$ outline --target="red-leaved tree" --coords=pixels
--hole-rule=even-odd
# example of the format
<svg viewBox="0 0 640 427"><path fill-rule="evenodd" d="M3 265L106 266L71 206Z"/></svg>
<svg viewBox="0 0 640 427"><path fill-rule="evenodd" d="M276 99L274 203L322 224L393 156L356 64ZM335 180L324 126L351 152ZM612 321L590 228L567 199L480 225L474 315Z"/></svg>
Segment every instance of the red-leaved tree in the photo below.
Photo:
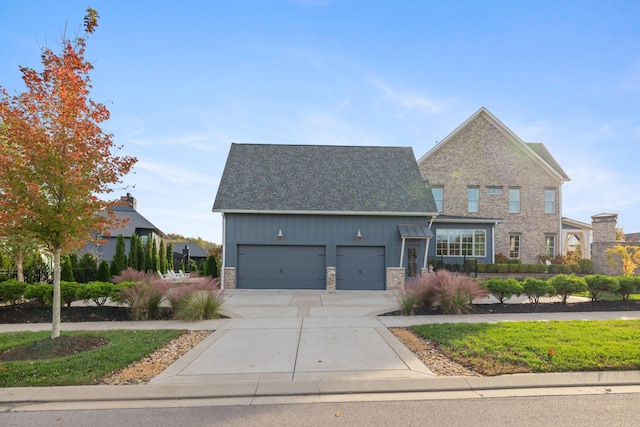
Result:
<svg viewBox="0 0 640 427"><path fill-rule="evenodd" d="M105 106L88 98L91 87L89 73L94 67L84 58L87 36L93 33L98 25L98 13L88 7L84 20L84 35L70 38L63 34L60 54L44 47L41 57L43 70L39 71L26 67L20 67L26 91L12 96L0 86L0 216L0 224L8 224L45 245L53 253L54 285L52 339L60 336L60 252L80 248L91 236L90 231L102 231L114 225L114 216L97 215L116 203L102 200L98 196L112 192L114 184L119 184L138 159L128 156L117 156L113 135L104 132L99 125L109 118L109 112Z"/></svg>

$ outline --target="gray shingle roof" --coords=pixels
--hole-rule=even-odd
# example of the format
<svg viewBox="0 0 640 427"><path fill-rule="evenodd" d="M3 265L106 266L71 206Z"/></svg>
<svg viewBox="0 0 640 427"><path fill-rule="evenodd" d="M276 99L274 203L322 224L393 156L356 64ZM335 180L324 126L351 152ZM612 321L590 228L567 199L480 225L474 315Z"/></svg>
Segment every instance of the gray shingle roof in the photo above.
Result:
<svg viewBox="0 0 640 427"><path fill-rule="evenodd" d="M571 180L566 173L547 149L542 143L527 143L525 144L540 157L560 175L566 180Z"/></svg>
<svg viewBox="0 0 640 427"><path fill-rule="evenodd" d="M123 228L115 228L108 231L114 237L121 233L125 237L130 237L134 234L136 229L150 229L155 231L159 235L163 236L165 234L130 206L116 206L111 209L115 214L116 218L127 220Z"/></svg>
<svg viewBox="0 0 640 427"><path fill-rule="evenodd" d="M317 146L313 145L281 145L237 144L233 143L231 147L213 208L214 211L273 211L296 212L379 212L410 213L437 212L433 197L422 178L412 148L408 147Z"/></svg>

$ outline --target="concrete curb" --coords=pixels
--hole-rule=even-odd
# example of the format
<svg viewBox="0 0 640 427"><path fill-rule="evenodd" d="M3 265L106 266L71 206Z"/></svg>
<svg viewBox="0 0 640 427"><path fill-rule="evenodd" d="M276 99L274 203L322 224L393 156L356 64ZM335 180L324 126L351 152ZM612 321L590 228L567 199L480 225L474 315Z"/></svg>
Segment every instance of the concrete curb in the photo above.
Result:
<svg viewBox="0 0 640 427"><path fill-rule="evenodd" d="M640 371L610 371L606 372L583 372L536 374L517 374L492 377L436 377L427 379L317 381L241 381L217 382L205 384L136 385L108 386L104 385L86 386L44 387L22 388L0 388L0 407L7 409L28 405L81 402L134 402L172 400L244 398L299 396L314 396L370 394L473 392L480 393L477 397L482 397L482 391L536 389L559 389L581 387L595 388L604 393L606 389L635 386L640 388Z"/></svg>

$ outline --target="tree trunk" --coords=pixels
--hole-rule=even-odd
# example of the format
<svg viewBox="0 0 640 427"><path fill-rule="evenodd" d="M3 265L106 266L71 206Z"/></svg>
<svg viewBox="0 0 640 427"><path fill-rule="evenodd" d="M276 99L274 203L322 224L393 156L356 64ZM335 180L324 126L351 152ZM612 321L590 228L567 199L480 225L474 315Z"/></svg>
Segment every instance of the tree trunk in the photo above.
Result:
<svg viewBox="0 0 640 427"><path fill-rule="evenodd" d="M61 310L60 286L61 270L61 248L54 248L53 273L53 287L52 320L52 331L51 338L53 339L60 336Z"/></svg>
<svg viewBox="0 0 640 427"><path fill-rule="evenodd" d="M23 259L24 258L22 248L18 248L15 259L16 261L17 276L17 280L21 282L24 282Z"/></svg>

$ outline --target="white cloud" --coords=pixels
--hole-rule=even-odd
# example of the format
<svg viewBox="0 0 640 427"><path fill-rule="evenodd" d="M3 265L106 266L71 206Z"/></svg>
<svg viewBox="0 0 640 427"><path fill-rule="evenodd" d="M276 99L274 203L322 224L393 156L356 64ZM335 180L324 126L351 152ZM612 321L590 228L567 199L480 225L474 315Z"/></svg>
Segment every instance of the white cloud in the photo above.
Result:
<svg viewBox="0 0 640 427"><path fill-rule="evenodd" d="M388 104L396 108L400 109L400 117L412 111L417 111L425 115L432 115L442 110L441 106L424 96L413 93L403 93L394 89L387 83L381 79L377 78L369 78L369 82L380 91L383 93L383 96L376 101L375 105Z"/></svg>

